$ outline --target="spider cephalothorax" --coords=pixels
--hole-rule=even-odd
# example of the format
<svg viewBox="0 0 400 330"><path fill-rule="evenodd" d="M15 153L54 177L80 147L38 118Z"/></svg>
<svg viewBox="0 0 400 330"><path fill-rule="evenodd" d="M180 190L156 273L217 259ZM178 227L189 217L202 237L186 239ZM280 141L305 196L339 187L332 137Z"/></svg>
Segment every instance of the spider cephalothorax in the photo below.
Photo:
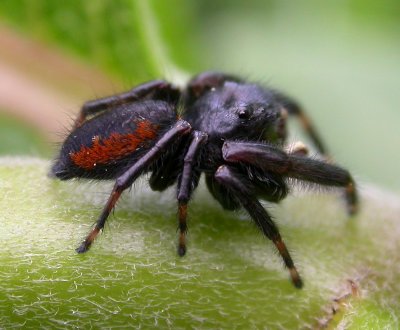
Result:
<svg viewBox="0 0 400 330"><path fill-rule="evenodd" d="M197 187L200 176L204 173L207 186L213 196L225 209L234 210L243 207L266 237L274 243L290 272L291 278L296 287L302 287L302 282L278 229L266 210L260 204L259 199L275 202L282 200L288 193L286 178L294 178L318 184L344 187L349 214L357 211L357 196L354 181L348 172L340 167L307 157L305 148L295 148L288 152L283 149L286 136L286 119L288 115L297 116L321 153L326 153L321 141L306 115L294 101L278 92L230 75L212 72L206 72L194 77L182 91L166 81L151 81L122 94L87 102L83 107L72 131L64 142L59 155L51 170L52 175L64 180L79 177L97 179L116 179L115 186L95 226L76 251L80 253L86 252L98 234L103 228L106 220L123 191L145 172L151 172L149 183L152 189L162 191L173 184L177 184L179 233L178 254L182 256L186 253L187 206L193 192Z"/></svg>

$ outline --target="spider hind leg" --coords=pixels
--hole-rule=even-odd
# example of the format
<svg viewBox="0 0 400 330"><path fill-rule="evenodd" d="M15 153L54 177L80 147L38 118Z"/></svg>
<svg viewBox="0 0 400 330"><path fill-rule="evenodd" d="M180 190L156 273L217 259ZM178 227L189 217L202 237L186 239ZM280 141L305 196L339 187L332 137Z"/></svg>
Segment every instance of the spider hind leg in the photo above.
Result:
<svg viewBox="0 0 400 330"><path fill-rule="evenodd" d="M74 128L80 127L87 119L87 118L108 110L119 105L122 105L146 99L163 100L176 103L180 95L180 91L168 82L161 80L154 80L137 86L129 91L115 95L89 101L88 101L83 105L77 118L74 124Z"/></svg>

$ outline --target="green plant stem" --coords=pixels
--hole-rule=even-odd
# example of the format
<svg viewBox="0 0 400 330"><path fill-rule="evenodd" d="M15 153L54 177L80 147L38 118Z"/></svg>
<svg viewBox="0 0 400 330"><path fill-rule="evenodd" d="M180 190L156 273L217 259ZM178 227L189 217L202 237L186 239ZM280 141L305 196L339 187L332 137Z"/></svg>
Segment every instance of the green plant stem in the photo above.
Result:
<svg viewBox="0 0 400 330"><path fill-rule="evenodd" d="M188 80L189 74L181 70L173 63L169 56L167 48L162 39L154 12L151 8L151 1L132 0L132 14L137 25L137 29L140 35L140 41L143 49L146 52L148 64L151 69L154 76L160 76L179 84L181 84Z"/></svg>

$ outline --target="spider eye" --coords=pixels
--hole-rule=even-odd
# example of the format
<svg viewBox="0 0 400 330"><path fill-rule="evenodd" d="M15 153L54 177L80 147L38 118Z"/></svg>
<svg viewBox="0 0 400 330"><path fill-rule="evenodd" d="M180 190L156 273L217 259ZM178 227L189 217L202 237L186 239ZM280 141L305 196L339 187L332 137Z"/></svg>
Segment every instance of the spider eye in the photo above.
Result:
<svg viewBox="0 0 400 330"><path fill-rule="evenodd" d="M241 109L238 113L238 117L241 119L248 119L250 116L250 111L247 109Z"/></svg>

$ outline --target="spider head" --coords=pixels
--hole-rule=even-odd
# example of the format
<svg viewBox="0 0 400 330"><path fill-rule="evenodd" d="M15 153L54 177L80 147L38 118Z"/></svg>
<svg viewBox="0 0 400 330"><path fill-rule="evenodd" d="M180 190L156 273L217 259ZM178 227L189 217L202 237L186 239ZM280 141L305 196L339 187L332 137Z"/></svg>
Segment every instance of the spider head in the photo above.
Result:
<svg viewBox="0 0 400 330"><path fill-rule="evenodd" d="M200 97L191 110L198 115L195 118L197 122L198 129L208 133L210 139L230 139L263 140L268 139L268 132L274 129L279 118L280 112L278 104L275 99L273 93L258 86L259 85L233 82L227 81L220 87L212 89L207 93Z"/></svg>

